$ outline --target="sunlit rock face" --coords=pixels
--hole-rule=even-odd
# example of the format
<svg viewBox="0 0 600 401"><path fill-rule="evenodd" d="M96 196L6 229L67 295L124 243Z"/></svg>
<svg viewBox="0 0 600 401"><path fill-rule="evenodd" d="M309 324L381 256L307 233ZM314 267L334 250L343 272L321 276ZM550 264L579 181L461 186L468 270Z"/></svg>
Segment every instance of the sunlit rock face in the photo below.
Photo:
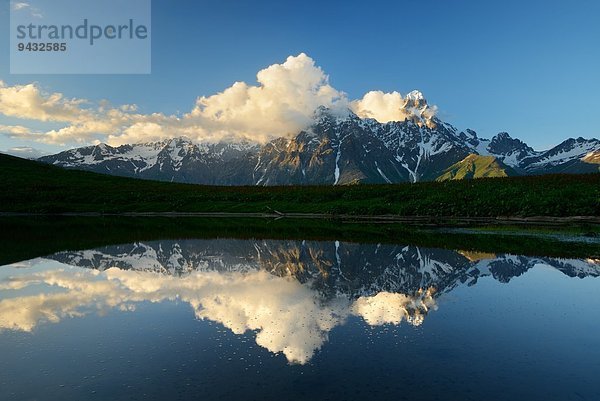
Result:
<svg viewBox="0 0 600 401"><path fill-rule="evenodd" d="M472 285L486 275L505 283L536 265L555 268L572 277L598 276L600 269L596 260L570 260L530 258L508 255L472 255L453 251L394 245L262 240L189 240L136 243L82 251L57 253L46 258L4 267L0 272L0 330L34 331L40 325L112 310L132 312L141 301L155 303L173 301L188 304L197 319L217 322L237 334L253 331L257 344L274 353L283 353L290 363L306 364L328 339L328 333L351 318L358 318L370 326L410 324L421 325L429 312L436 309L441 297L460 285Z"/></svg>

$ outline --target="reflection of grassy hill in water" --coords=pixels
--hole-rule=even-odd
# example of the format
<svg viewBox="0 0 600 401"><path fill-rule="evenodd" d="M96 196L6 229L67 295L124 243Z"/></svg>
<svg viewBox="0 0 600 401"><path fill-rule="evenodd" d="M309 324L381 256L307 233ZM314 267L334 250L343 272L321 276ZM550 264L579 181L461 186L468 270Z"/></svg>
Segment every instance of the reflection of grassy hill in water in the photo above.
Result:
<svg viewBox="0 0 600 401"><path fill-rule="evenodd" d="M522 216L600 216L600 174L515 177L388 185L259 187L220 187L148 181L65 169L0 154L0 181L4 189L0 192L0 212L47 213L86 212L97 213L151 212L230 213L267 213L275 210L285 213L369 215L472 217Z"/></svg>
<svg viewBox="0 0 600 401"><path fill-rule="evenodd" d="M479 252L473 251L465 251L459 250L458 253L462 255L469 260L473 262L483 260L494 259L496 256L496 254L492 253Z"/></svg>
<svg viewBox="0 0 600 401"><path fill-rule="evenodd" d="M494 177L507 177L517 175L513 169L503 163L493 156L483 156L472 154L464 159L446 169L441 176L437 178L437 181L455 180Z"/></svg>
<svg viewBox="0 0 600 401"><path fill-rule="evenodd" d="M484 259L495 253L509 253L517 255L574 258L600 258L599 242L565 242L543 236L544 232L534 231L530 237L508 233L481 233L481 230L471 230L467 233L422 229L395 224L369 224L353 222L343 222L325 219L290 219L208 218L187 217L183 218L155 217L151 218L119 217L64 217L58 218L12 217L0 219L0 265L18 262L67 250L81 250L111 245L153 240L230 238L247 239L273 239L339 241L350 243L399 244L453 250L460 249L462 254L474 259ZM575 237L585 234L600 235L599 228L586 227L579 229L571 229L565 234ZM309 259L319 259L320 255L314 253Z"/></svg>

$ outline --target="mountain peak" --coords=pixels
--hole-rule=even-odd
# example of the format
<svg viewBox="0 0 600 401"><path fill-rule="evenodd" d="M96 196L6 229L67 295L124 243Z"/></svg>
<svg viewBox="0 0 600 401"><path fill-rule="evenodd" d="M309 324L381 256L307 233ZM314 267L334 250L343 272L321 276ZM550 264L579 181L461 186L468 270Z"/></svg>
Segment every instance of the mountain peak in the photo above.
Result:
<svg viewBox="0 0 600 401"><path fill-rule="evenodd" d="M506 132L501 132L497 134L493 139L500 141L501 140L512 140L513 138Z"/></svg>
<svg viewBox="0 0 600 401"><path fill-rule="evenodd" d="M507 132L501 132L493 137L489 145L488 150L492 153L502 155L506 155L511 154L515 152L523 153L523 155L526 153L532 153L535 151L521 140L512 138Z"/></svg>
<svg viewBox="0 0 600 401"><path fill-rule="evenodd" d="M404 105L401 107L406 115L406 120L412 121L420 126L426 126L431 129L435 128L437 124L435 119L436 109L435 107L430 107L422 92L417 90L413 90L406 95L404 99Z"/></svg>
<svg viewBox="0 0 600 401"><path fill-rule="evenodd" d="M413 90L406 95L404 99L404 103L403 108L408 112L416 116L423 117L425 116L425 111L429 109L429 106L424 96L421 92L417 90Z"/></svg>
<svg viewBox="0 0 600 401"><path fill-rule="evenodd" d="M427 104L427 102L424 96L421 92L417 90L413 90L406 95L405 99L408 101L415 102L419 102L422 104Z"/></svg>

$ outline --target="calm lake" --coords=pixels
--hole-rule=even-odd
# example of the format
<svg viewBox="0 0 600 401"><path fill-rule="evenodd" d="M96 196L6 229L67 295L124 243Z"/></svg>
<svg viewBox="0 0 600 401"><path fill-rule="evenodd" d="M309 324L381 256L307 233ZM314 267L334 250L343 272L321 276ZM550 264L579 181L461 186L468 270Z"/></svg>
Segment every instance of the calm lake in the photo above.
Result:
<svg viewBox="0 0 600 401"><path fill-rule="evenodd" d="M71 222L12 221L4 226L0 273L0 400L238 400L600 400L600 242L597 237L540 236L536 233L445 232L407 228L310 225L302 229L300 223L245 223L239 229L213 220L186 227L185 223Z"/></svg>

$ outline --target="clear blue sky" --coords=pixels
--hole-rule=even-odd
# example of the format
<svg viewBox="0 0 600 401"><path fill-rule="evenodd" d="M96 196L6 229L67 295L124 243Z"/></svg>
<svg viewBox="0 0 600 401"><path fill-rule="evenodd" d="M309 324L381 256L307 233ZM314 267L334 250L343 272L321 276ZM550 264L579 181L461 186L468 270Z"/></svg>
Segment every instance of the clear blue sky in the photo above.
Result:
<svg viewBox="0 0 600 401"><path fill-rule="evenodd" d="M571 136L600 137L600 128L596 120L600 106L600 0L567 1L468 1L464 0L414 1L328 1L158 0L153 1L152 41L153 61L151 75L81 75L10 75L8 55L9 0L0 0L0 25L3 31L0 43L0 79L10 85L37 82L49 91L61 92L70 97L110 100L114 104L135 103L145 112L188 112L199 95L209 95L229 87L235 81L254 83L257 71L271 64L283 62L287 56L305 52L329 75L332 86L348 93L350 98L360 98L368 90L398 91L404 94L413 89L420 89L430 102L439 106L441 118L461 128L473 128L483 136L491 136L500 131L506 131L538 148L545 148ZM20 143L0 135L0 150ZM0 124L9 120L0 115Z"/></svg>

